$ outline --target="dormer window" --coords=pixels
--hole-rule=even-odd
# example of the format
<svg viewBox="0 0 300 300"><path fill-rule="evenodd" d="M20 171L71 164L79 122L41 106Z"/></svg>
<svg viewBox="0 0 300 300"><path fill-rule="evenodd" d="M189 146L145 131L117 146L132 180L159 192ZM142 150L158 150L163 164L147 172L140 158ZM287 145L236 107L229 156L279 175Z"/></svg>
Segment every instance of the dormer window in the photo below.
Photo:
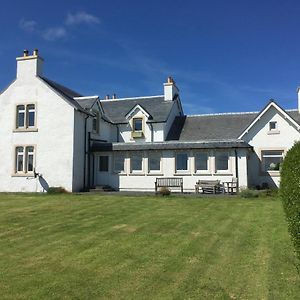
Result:
<svg viewBox="0 0 300 300"><path fill-rule="evenodd" d="M143 118L133 118L132 123L132 137L135 138L139 138L143 136Z"/></svg>
<svg viewBox="0 0 300 300"><path fill-rule="evenodd" d="M133 131L137 132L138 131L142 131L143 129L143 119L141 118L134 118L133 121Z"/></svg>
<svg viewBox="0 0 300 300"><path fill-rule="evenodd" d="M17 105L16 110L16 129L26 129L35 128L36 126L36 111L35 104L28 104L26 105Z"/></svg>

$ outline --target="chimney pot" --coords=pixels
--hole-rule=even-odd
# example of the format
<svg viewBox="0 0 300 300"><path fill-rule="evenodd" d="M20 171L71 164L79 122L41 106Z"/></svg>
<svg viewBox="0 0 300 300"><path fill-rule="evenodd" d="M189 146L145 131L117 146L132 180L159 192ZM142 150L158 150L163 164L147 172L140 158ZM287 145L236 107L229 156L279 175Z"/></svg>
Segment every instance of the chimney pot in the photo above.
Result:
<svg viewBox="0 0 300 300"><path fill-rule="evenodd" d="M34 56L38 56L38 49L34 49L33 54Z"/></svg>
<svg viewBox="0 0 300 300"><path fill-rule="evenodd" d="M167 83L174 83L174 81L172 77L170 75L167 79Z"/></svg>
<svg viewBox="0 0 300 300"><path fill-rule="evenodd" d="M23 52L23 56L26 57L27 57L29 52L26 48Z"/></svg>

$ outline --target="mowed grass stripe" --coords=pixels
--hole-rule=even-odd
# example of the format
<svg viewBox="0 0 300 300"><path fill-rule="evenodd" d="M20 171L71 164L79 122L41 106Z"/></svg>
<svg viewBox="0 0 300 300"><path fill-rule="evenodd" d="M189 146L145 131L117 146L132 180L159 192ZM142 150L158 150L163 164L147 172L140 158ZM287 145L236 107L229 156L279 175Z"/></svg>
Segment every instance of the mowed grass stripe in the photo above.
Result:
<svg viewBox="0 0 300 300"><path fill-rule="evenodd" d="M43 195L0 195L0 268L4 271L0 275L0 289L4 299L185 299L299 299L299 279L294 265L295 259L287 232L281 204L278 200L266 199L245 200L236 198L151 197L147 196L131 197L126 196L70 195L55 196Z"/></svg>

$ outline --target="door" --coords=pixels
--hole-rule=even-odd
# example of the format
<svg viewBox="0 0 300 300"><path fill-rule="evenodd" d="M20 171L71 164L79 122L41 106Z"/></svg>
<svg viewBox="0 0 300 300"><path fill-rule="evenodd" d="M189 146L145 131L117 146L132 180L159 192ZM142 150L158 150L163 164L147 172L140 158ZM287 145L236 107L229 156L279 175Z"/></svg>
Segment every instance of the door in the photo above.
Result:
<svg viewBox="0 0 300 300"><path fill-rule="evenodd" d="M108 155L99 155L97 158L97 173L96 171L97 176L96 185L102 186L105 185L109 185L109 163L110 159Z"/></svg>

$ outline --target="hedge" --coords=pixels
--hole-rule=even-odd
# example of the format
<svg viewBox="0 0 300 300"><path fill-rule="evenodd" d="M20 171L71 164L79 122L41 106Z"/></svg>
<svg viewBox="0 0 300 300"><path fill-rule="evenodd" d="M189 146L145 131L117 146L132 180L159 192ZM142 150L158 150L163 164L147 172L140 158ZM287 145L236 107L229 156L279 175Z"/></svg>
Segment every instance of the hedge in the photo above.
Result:
<svg viewBox="0 0 300 300"><path fill-rule="evenodd" d="M293 243L300 263L300 142L297 142L288 152L282 164L281 169L281 173L280 194L282 201L288 224L288 227L291 237Z"/></svg>

